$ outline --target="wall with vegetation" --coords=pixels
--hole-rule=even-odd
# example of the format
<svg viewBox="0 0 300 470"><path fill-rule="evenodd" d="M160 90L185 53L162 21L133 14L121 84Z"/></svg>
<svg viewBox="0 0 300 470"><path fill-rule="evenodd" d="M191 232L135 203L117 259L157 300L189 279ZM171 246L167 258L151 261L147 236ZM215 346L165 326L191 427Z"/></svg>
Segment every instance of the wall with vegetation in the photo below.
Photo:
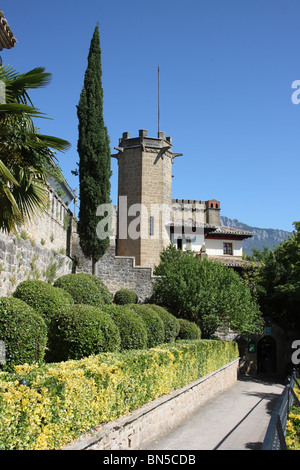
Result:
<svg viewBox="0 0 300 470"><path fill-rule="evenodd" d="M105 353L75 361L75 360L41 366L27 365L15 366L15 373L0 372L0 450L49 449L57 449L77 438L82 433L105 422L112 421L173 390L181 388L193 381L237 359L238 355L237 343L219 341L200 340L184 342L180 341L148 350L130 350L119 353Z"/></svg>
<svg viewBox="0 0 300 470"><path fill-rule="evenodd" d="M54 244L52 248L44 246L43 242L38 242L31 238L26 231L20 231L20 234L16 236L4 234L0 232L0 296L10 296L18 284L24 280L30 279L41 280L45 280L52 283L59 276L72 272L72 261L65 253L66 247L56 250Z"/></svg>
<svg viewBox="0 0 300 470"><path fill-rule="evenodd" d="M50 249L51 251L53 249L59 252L68 253L69 249L68 245L69 241L69 235L68 231L71 222L72 216L71 212L58 194L49 186L48 194L49 200L47 208L42 214L34 216L31 221L24 226L19 228L19 236L26 237L32 241L37 245L41 245Z"/></svg>

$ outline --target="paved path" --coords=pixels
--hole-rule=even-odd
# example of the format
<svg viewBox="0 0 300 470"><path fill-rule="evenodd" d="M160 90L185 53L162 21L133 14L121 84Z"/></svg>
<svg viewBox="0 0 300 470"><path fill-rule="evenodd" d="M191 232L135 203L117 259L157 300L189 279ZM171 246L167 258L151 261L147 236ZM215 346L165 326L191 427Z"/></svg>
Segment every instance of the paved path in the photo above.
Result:
<svg viewBox="0 0 300 470"><path fill-rule="evenodd" d="M273 382L260 378L241 378L228 390L218 395L204 404L189 418L166 434L157 437L155 441L147 445L146 450L257 450L261 448L271 416L275 404L285 386L279 382Z"/></svg>

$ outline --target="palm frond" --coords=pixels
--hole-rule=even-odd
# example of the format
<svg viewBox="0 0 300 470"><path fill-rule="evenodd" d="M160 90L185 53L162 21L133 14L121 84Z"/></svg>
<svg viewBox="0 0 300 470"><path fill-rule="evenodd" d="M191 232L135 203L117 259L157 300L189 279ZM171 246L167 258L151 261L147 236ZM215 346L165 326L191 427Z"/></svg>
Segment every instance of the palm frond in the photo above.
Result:
<svg viewBox="0 0 300 470"><path fill-rule="evenodd" d="M8 65L2 65L0 68L0 79L3 81L12 81L16 79L19 75L19 73L12 67Z"/></svg>
<svg viewBox="0 0 300 470"><path fill-rule="evenodd" d="M37 67L33 69L26 73L20 74L15 71L12 67L8 66L0 67L0 79L5 83L6 89L6 102L15 102L23 104L29 104L33 106L32 102L26 90L39 88L47 86L51 82L52 74L45 72L45 68L41 67Z"/></svg>
<svg viewBox="0 0 300 470"><path fill-rule="evenodd" d="M44 178L34 174L27 170L20 169L18 177L19 187L13 189L13 194L18 207L24 220L29 219L36 215L38 215L45 209L48 202L48 189Z"/></svg>
<svg viewBox="0 0 300 470"><path fill-rule="evenodd" d="M6 182L7 185L7 183L12 184L16 186L20 186L18 182L11 172L4 163L0 159L0 178L2 177Z"/></svg>
<svg viewBox="0 0 300 470"><path fill-rule="evenodd" d="M0 66L0 78L5 84L6 90L6 103L0 105L0 229L7 231L16 231L17 227L27 222L46 208L48 203L48 189L46 181L48 177L53 174L56 167L56 159L54 151L66 152L70 147L70 143L63 139L41 134L33 123L33 117L48 119L44 113L34 107L28 94L28 90L47 86L51 79L51 73L46 73L44 67L37 67L24 74L19 74L11 66Z"/></svg>
<svg viewBox="0 0 300 470"><path fill-rule="evenodd" d="M71 146L71 144L67 141L63 139L57 137L39 134L38 133L38 138L43 146L45 147L45 146L61 152L66 152Z"/></svg>
<svg viewBox="0 0 300 470"><path fill-rule="evenodd" d="M23 225L23 220L21 212L15 199L9 187L5 181L0 180L0 229L5 232L16 232L17 226Z"/></svg>
<svg viewBox="0 0 300 470"><path fill-rule="evenodd" d="M29 116L50 119L46 117L46 115L36 108L33 107L25 104L17 103L3 103L5 104L0 104L0 119L6 115L8 113L16 115L22 115L26 114Z"/></svg>
<svg viewBox="0 0 300 470"><path fill-rule="evenodd" d="M0 229L6 232L16 232L17 228L32 218L41 214L46 209L48 202L48 191L46 181L42 178L27 171L21 169L16 176L18 180L18 185L13 185L11 188L1 177L0 182Z"/></svg>

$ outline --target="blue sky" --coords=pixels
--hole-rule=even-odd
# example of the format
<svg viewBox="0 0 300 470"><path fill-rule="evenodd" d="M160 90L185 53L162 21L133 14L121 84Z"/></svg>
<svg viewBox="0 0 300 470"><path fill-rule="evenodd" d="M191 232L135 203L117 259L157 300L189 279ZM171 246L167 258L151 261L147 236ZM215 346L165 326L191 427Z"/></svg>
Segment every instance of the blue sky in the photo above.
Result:
<svg viewBox="0 0 300 470"><path fill-rule="evenodd" d="M99 22L102 57L104 100L104 119L110 136L112 153L124 131L135 137L140 129L147 129L150 136L157 136L157 68L160 67L161 129L173 138L173 151L183 154L173 166L173 197L205 200L214 198L221 201L221 215L239 220L252 226L293 230L293 221L299 220L300 126L300 106L292 103L292 83L300 78L299 46L300 42L300 4L299 0L155 0L99 0L73 1L2 0L1 8L19 43L12 49L1 51L3 63L11 65L21 73L37 66L44 66L53 76L51 84L46 88L31 93L34 104L52 119L36 121L42 132L67 139L73 146L66 154L59 155L59 163L72 189L78 187L78 179L71 174L78 160L77 150L78 124L76 110L85 73L90 42L97 22ZM117 200L117 165L113 158L112 163L111 197L115 204Z"/></svg>

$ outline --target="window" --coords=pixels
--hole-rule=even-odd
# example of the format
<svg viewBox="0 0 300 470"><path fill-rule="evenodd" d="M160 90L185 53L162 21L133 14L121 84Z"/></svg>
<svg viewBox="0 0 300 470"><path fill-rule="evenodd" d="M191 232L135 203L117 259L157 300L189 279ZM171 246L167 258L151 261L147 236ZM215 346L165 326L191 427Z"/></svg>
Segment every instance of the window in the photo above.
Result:
<svg viewBox="0 0 300 470"><path fill-rule="evenodd" d="M223 254L232 255L233 253L233 244L231 243L223 243Z"/></svg>
<svg viewBox="0 0 300 470"><path fill-rule="evenodd" d="M149 232L150 236L154 235L154 218L152 215L149 220Z"/></svg>
<svg viewBox="0 0 300 470"><path fill-rule="evenodd" d="M191 240L189 237L186 237L186 249L187 251L192 249L192 245Z"/></svg>
<svg viewBox="0 0 300 470"><path fill-rule="evenodd" d="M181 238L177 238L177 249L182 250L182 239Z"/></svg>

